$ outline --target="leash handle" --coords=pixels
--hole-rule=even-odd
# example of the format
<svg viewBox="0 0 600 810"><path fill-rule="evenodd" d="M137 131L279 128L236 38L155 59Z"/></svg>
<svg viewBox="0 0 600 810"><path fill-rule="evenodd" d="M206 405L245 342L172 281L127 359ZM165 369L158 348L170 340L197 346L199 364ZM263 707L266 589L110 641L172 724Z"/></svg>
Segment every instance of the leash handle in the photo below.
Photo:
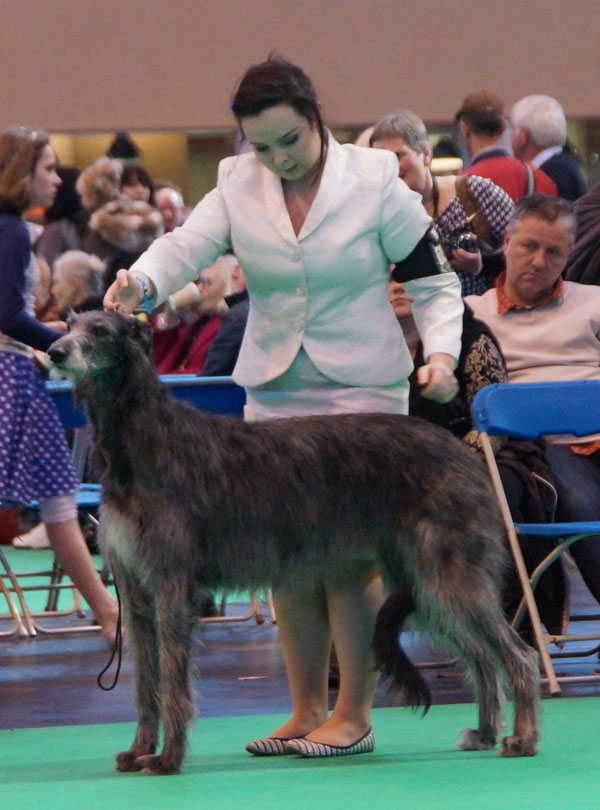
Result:
<svg viewBox="0 0 600 810"><path fill-rule="evenodd" d="M122 660L122 646L123 642L122 627L122 605L119 590L113 576L118 605L118 613L117 626L115 635L115 639L109 661L97 677L97 683L100 689L104 691L111 691L116 687L121 670ZM104 685L103 678L110 668L115 658L117 655L117 667L112 684L108 686Z"/></svg>

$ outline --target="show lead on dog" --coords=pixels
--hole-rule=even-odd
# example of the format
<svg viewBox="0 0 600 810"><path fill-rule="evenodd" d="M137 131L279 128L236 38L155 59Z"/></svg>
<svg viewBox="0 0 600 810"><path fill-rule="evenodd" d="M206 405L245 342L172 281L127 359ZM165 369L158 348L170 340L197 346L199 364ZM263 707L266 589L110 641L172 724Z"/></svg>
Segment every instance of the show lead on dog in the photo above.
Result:
<svg viewBox="0 0 600 810"><path fill-rule="evenodd" d="M431 222L418 196L399 179L397 161L391 153L338 144L324 125L313 83L299 67L277 57L247 69L234 94L231 108L253 151L221 161L216 188L204 197L183 226L157 240L128 271L120 270L105 299L105 308L131 313L147 295L156 307L231 247L246 275L251 304L248 323L233 377L247 389L247 420L298 415L357 412L406 413L411 358L387 296L390 263L406 261L427 237ZM249 752L259 755L300 753L304 756L334 756L372 751L375 745L369 716L377 677L371 647L375 618L383 598L381 580L372 560L355 559L345 580L333 578L275 593L279 631L288 670L294 712L291 718L267 737L248 744ZM419 265L407 287L427 360L420 377L425 395L443 402L453 398L458 388L453 372L459 354L463 305L455 272L440 274L432 259L428 277ZM332 639L340 664L340 689L333 713L327 713L327 673ZM281 509L294 509L293 503L284 503Z"/></svg>

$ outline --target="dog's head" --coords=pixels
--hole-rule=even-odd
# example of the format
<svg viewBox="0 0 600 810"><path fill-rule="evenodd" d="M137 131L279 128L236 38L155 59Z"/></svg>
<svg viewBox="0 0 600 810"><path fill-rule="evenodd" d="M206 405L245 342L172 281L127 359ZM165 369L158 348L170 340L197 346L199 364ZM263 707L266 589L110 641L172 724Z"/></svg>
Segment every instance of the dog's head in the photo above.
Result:
<svg viewBox="0 0 600 810"><path fill-rule="evenodd" d="M134 362L148 363L152 348L152 330L149 324L145 323L134 317L114 312L91 311L69 317L69 332L52 344L47 353L55 367L67 377L75 382L88 378L101 376L107 380L112 376L118 376Z"/></svg>

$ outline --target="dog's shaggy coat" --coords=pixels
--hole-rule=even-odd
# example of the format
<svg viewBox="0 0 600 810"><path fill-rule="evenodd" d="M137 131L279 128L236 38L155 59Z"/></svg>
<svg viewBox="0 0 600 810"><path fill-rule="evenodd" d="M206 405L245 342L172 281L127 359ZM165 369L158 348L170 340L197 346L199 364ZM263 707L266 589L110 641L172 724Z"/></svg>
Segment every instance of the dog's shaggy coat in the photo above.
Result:
<svg viewBox="0 0 600 810"><path fill-rule="evenodd" d="M219 589L293 588L298 582L313 582L333 573L344 576L344 561L368 552L377 560L391 595L380 611L374 636L377 663L413 703L429 703L429 687L399 646L398 635L407 614L415 612L421 623L454 644L472 676L479 701L479 728L465 732L461 744L464 749L493 748L500 733L503 685L509 688L515 701L514 735L503 739L501 753L510 757L535 754L537 737L537 658L504 621L498 592L505 560L504 529L487 473L470 450L444 430L412 417L365 414L284 419L252 424L237 419L205 414L174 399L157 379L150 355L150 329L135 319L112 313L89 312L73 319L70 333L58 340L49 351L53 362L76 382L77 397L85 401L103 471L100 545L123 595L128 628L136 653L138 729L130 750L117 755L117 769L159 774L179 772L184 754L187 728L193 710L189 687L189 655L198 594ZM163 748L157 755L160 720L164 728Z"/></svg>

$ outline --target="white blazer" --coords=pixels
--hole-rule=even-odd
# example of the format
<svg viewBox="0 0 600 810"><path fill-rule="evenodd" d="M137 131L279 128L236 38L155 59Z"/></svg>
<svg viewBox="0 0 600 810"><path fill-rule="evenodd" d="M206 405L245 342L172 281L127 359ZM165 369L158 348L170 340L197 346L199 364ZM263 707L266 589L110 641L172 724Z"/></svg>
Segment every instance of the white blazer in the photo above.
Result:
<svg viewBox="0 0 600 810"><path fill-rule="evenodd" d="M393 153L338 144L330 135L327 155L320 186L300 233L296 238L286 207L280 178L263 166L253 153L227 158L219 164L217 187L202 199L183 226L155 241L130 270L147 273L157 287L157 304L195 278L230 246L246 275L250 300L250 314L233 376L239 384L252 388L276 378L289 368L302 345L320 372L343 385L378 386L394 384L410 374L412 364L405 340L388 300L389 264L409 256L431 223L419 196L398 178L398 163ZM407 292L416 299L413 310L427 356L439 350L459 358L463 306L459 282L454 272L408 283Z"/></svg>

